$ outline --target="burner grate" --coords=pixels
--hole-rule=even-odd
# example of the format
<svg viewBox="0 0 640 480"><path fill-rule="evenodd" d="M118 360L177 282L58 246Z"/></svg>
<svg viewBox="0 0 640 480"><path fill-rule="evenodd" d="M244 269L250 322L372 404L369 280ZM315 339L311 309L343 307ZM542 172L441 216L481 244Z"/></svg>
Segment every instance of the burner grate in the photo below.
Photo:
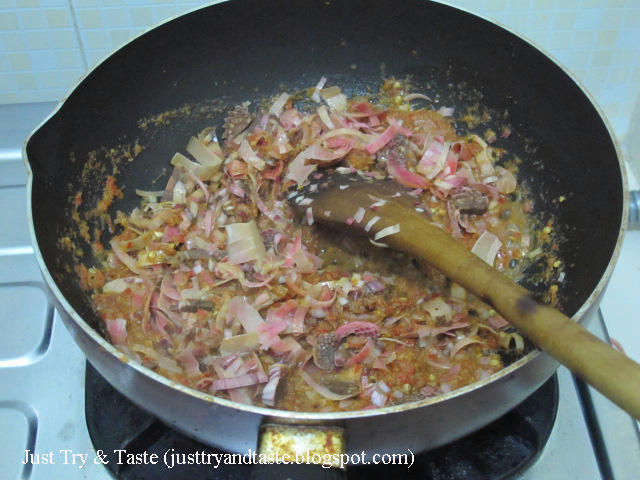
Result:
<svg viewBox="0 0 640 480"><path fill-rule="evenodd" d="M481 430L443 447L417 455L414 465L409 469L405 466L358 466L347 469L347 477L351 479L368 479L375 475L396 480L409 479L454 480L501 480L508 479L525 470L537 457L546 443L554 424L558 406L558 381L555 375L530 397L504 416ZM164 452L172 448L178 453L193 454L197 452L214 453L219 451L195 441L173 430L134 405L114 389L88 362L86 373L85 406L88 430L95 449L110 453L107 467L118 480L192 479L212 479L231 480L249 478L252 467L248 465L235 465L221 464L217 469L212 465L177 465L169 470L161 461L157 464L118 464L111 452L118 449L142 455L157 454L161 460Z"/></svg>

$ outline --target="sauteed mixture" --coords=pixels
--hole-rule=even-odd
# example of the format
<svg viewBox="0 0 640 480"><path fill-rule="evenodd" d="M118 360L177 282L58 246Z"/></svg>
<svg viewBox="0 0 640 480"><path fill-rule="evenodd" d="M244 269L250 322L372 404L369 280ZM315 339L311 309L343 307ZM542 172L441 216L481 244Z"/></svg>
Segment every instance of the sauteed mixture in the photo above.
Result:
<svg viewBox="0 0 640 480"><path fill-rule="evenodd" d="M394 180L412 190L417 209L491 265L516 279L551 240L552 224L533 226L530 203L518 183L516 161L499 166L507 152L492 146L497 136L509 136L509 130L460 137L452 126L453 108L430 109L434 102L422 94L408 94L405 83L387 80L374 98L347 98L338 87L326 87L324 77L315 88L292 95L285 93L260 105L241 104L229 111L219 140L215 128L206 129L188 140L185 153L176 153L170 162L174 169L164 191L136 191L142 198L141 206L128 214L120 212L114 222L120 229L99 267L78 267L83 288L93 291L93 303L111 342L133 359L180 383L239 402L300 411L331 411L376 408L439 395L484 378L503 368L503 359L524 352L524 339L497 313L434 270L400 254L362 240L325 232L314 224L313 204L309 202L305 217L296 219L286 197L326 167ZM350 222L362 222L366 210L355 208ZM121 194L113 180L108 189L107 201ZM374 212L384 199L371 199Z"/></svg>

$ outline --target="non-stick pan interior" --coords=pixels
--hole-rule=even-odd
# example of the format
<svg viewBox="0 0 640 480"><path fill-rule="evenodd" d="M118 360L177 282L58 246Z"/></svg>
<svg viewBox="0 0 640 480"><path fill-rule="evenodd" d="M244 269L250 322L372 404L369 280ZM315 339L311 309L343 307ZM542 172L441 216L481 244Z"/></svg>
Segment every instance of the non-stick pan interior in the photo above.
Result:
<svg viewBox="0 0 640 480"><path fill-rule="evenodd" d="M525 160L519 170L534 195L537 209L545 219L553 217L563 239L559 254L567 261L566 276L560 287L563 309L571 315L578 310L596 286L611 259L621 224L623 194L621 174L614 144L597 111L573 81L547 57L516 36L482 19L446 6L419 0L401 1L250 0L230 2L199 10L156 28L114 53L85 78L51 119L34 134L26 147L34 178L32 199L35 230L43 257L64 295L86 320L94 321L86 294L80 290L73 267L76 259L59 238L73 223L70 214L75 192L83 189L83 205L90 209L101 195L102 173L81 177L90 152L97 152L97 161L105 161L108 148L139 142L145 149L134 161L119 163L117 181L125 186L125 199L114 204L113 209L129 208L138 202L134 188L161 189L169 173L168 162L175 151L183 151L189 136L207 126L221 125L225 106L266 96L282 91L313 86L323 74L348 93L367 91L389 77L410 78L418 90L461 112L479 103L491 113L492 121L478 127L481 134L489 126L509 125L513 134L507 139L499 138L497 143ZM84 244L84 261L90 260L90 248ZM468 130L466 124L458 124L460 132Z"/></svg>

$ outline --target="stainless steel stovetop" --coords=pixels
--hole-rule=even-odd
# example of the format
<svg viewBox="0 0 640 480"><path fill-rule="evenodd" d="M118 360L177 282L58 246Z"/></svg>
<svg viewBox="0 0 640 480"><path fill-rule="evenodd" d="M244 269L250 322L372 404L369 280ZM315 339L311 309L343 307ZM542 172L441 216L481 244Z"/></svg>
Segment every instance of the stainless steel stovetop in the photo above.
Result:
<svg viewBox="0 0 640 480"><path fill-rule="evenodd" d="M72 340L45 294L45 288L31 248L27 225L25 189L26 176L21 157L22 143L30 131L52 111L55 104L1 105L0 109L0 224L0 480L32 479L37 480L111 479L104 466L94 463L95 454L87 431L84 413L84 356ZM580 397L570 373L562 367L558 371L560 398L557 419L549 441L536 462L518 478L525 480L545 479L595 479L600 478L633 479L640 477L640 437L637 424L627 415L591 389ZM53 451L54 464L23 465L26 449L44 456ZM590 329L601 338L608 339L605 322L599 313L590 322ZM71 463L71 453L88 454L88 460L83 468ZM632 242L640 242L639 232L632 232ZM64 463L64 450L68 451L68 464ZM618 290L604 298L622 294ZM617 334L624 345L627 339ZM620 261L625 265L624 251Z"/></svg>

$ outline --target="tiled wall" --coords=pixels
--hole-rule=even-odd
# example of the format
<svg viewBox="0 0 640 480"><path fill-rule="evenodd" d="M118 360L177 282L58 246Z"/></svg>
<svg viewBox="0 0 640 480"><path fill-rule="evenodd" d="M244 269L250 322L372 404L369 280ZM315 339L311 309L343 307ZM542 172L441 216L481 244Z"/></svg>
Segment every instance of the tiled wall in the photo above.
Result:
<svg viewBox="0 0 640 480"><path fill-rule="evenodd" d="M107 54L141 31L172 16L199 6L206 2L194 0L0 0L0 103L49 101L62 99L79 77ZM550 53L579 78L604 109L619 136L624 136L629 127L629 119L636 103L640 103L640 0L452 0L448 2L494 20L523 35Z"/></svg>

